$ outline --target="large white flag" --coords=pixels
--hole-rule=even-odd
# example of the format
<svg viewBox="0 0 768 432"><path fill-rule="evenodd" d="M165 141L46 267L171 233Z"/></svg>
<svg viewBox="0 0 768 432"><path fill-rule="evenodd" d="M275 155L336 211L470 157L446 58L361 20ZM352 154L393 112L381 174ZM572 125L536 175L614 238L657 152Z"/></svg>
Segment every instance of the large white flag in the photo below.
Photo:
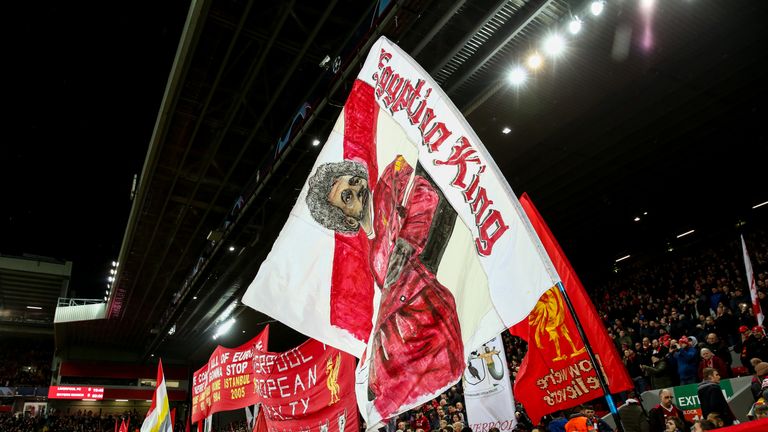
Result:
<svg viewBox="0 0 768 432"><path fill-rule="evenodd" d="M140 430L143 432L173 432L173 427L169 407L169 402L164 375L161 360L158 364L156 383L156 389L153 395L152 402Z"/></svg>
<svg viewBox="0 0 768 432"><path fill-rule="evenodd" d="M744 239L742 234L741 241L746 271L746 277L749 287L753 311L759 325L762 326L764 319L764 314L761 307L757 293L756 283L751 263Z"/></svg>
<svg viewBox="0 0 768 432"><path fill-rule="evenodd" d="M509 185L465 119L428 74L398 47L383 37L375 43L279 237L244 296L242 302L314 338L361 358L357 376L357 400L370 429L380 422L436 396L461 378L470 351L528 315L542 293L557 283L557 278Z"/></svg>
<svg viewBox="0 0 768 432"><path fill-rule="evenodd" d="M497 336L470 354L463 380L464 396L467 415L467 425L477 432L487 431L494 426L502 432L513 431L517 424L515 413L515 405L508 367L502 337Z"/></svg>

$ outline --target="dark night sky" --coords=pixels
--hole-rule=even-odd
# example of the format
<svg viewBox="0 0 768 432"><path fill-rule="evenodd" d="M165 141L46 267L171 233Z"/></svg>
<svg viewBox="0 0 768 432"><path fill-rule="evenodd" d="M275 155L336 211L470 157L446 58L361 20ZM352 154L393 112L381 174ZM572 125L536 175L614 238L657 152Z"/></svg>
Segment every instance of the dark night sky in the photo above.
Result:
<svg viewBox="0 0 768 432"><path fill-rule="evenodd" d="M3 29L10 34L3 39L3 63L6 80L0 177L0 255L34 254L73 261L72 295L100 297L110 264L118 255L131 206L130 193L133 177L140 173L189 5L189 0L124 2L94 2L90 4L51 2L19 2L3 13ZM696 215L709 215L728 205L723 198L751 193L762 196L766 186L743 180L742 154L766 154L764 127L765 99L756 95L752 104L733 109L733 117L719 121L728 128L709 125L699 134L715 145L700 145L698 140L684 148L696 147L692 154L671 155L688 165L660 175L664 171L655 165L647 177L638 177L631 186L637 196L667 196L676 213L687 201L696 204ZM588 232L571 227L571 232L557 231L576 265L592 258L595 243ZM671 183L698 190L698 194L672 194ZM529 191L536 203L536 191L509 179L517 193ZM758 83L755 94L765 94L765 81ZM722 43L741 47L743 41L728 39ZM636 237L649 237L645 231L637 231ZM543 114L534 121L548 124ZM606 189L610 181L595 186ZM628 215L624 224L632 224Z"/></svg>
<svg viewBox="0 0 768 432"><path fill-rule="evenodd" d="M131 205L130 193L133 176L140 173L188 8L188 1L174 1L130 3L94 2L90 4L51 2L25 2L4 15L13 38L5 38L4 63L10 99L5 99L6 112L0 178L2 201L0 208L0 253L7 255L35 254L73 261L72 295L91 297L103 289L110 262L118 256Z"/></svg>

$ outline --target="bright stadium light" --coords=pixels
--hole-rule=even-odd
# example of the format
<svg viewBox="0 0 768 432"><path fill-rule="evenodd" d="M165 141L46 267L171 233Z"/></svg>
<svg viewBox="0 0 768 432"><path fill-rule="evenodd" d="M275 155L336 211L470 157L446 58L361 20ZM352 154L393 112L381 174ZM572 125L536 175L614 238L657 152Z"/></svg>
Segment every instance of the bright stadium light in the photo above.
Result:
<svg viewBox="0 0 768 432"><path fill-rule="evenodd" d="M565 42L563 38L558 34L552 34L547 37L544 41L543 45L545 53L553 57L557 57L563 53L565 49Z"/></svg>
<svg viewBox="0 0 768 432"><path fill-rule="evenodd" d="M511 84L515 86L519 86L523 84L527 79L527 74L525 70L521 67L517 66L512 69L508 74L508 78Z"/></svg>
<svg viewBox="0 0 768 432"><path fill-rule="evenodd" d="M215 340L229 331L236 321L234 317L233 317L218 326L213 336L214 341Z"/></svg>
<svg viewBox="0 0 768 432"><path fill-rule="evenodd" d="M312 141L312 145L314 146L318 146L321 142L319 139L315 139Z"/></svg>
<svg viewBox="0 0 768 432"><path fill-rule="evenodd" d="M615 262L617 263L619 262L627 259L630 258L631 255L626 255L626 256L616 259Z"/></svg>
<svg viewBox="0 0 768 432"><path fill-rule="evenodd" d="M680 238L686 236L695 232L695 230L690 230L681 234L677 235L677 238Z"/></svg>
<svg viewBox="0 0 768 432"><path fill-rule="evenodd" d="M538 68L542 66L543 62L542 56L537 53L534 53L530 55L526 61L527 66L531 69L533 70L537 70Z"/></svg>
<svg viewBox="0 0 768 432"><path fill-rule="evenodd" d="M756 209L763 206L768 204L768 201L765 201L765 202L758 204L752 207L752 209Z"/></svg>
<svg viewBox="0 0 768 432"><path fill-rule="evenodd" d="M507 134L511 133L512 129L508 127L504 127L502 130L502 133L506 135Z"/></svg>
<svg viewBox="0 0 768 432"><path fill-rule="evenodd" d="M576 16L569 22L568 27L569 32L573 35L574 35L578 34L581 30L582 26L582 21Z"/></svg>
<svg viewBox="0 0 768 432"><path fill-rule="evenodd" d="M602 13L604 9L605 3L604 1L593 1L590 5L590 11L594 16L598 16Z"/></svg>

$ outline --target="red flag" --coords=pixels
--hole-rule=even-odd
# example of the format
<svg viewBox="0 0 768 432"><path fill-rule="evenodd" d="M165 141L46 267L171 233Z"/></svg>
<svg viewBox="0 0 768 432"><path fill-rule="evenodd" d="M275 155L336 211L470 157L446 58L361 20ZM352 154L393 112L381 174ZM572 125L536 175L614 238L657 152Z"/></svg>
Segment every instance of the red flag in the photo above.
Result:
<svg viewBox="0 0 768 432"><path fill-rule="evenodd" d="M542 295L527 319L522 321L511 328L509 332L528 341L528 352L522 363L516 379L514 388L515 398L523 404L531 418L537 423L543 415L582 404L604 395L594 368L572 317L558 288L554 287ZM614 393L634 388L633 383L593 304L557 241L527 195L523 193L520 202L556 269L568 294L597 359L605 373L610 391Z"/></svg>
<svg viewBox="0 0 768 432"><path fill-rule="evenodd" d="M119 432L129 432L129 428L127 423L126 425L125 419L123 419L119 429Z"/></svg>
<svg viewBox="0 0 768 432"><path fill-rule="evenodd" d="M118 429L119 425L118 427L118 420L116 417L115 422L115 432L119 432Z"/></svg>
<svg viewBox="0 0 768 432"><path fill-rule="evenodd" d="M170 413L171 421L171 428L175 427L175 422L176 408L172 408Z"/></svg>
<svg viewBox="0 0 768 432"><path fill-rule="evenodd" d="M188 415L188 418L186 422L185 428L185 432L190 432L191 423L191 409Z"/></svg>
<svg viewBox="0 0 768 432"><path fill-rule="evenodd" d="M252 432L267 432L267 426L265 417L263 409L259 409L257 416L254 422L254 426Z"/></svg>
<svg viewBox="0 0 768 432"><path fill-rule="evenodd" d="M268 430L299 430L307 432L350 431L358 431L357 405L355 395L355 357L313 339L309 339L297 347L284 352L272 352L254 349L254 372L252 377L253 387L260 403L259 415L263 414Z"/></svg>

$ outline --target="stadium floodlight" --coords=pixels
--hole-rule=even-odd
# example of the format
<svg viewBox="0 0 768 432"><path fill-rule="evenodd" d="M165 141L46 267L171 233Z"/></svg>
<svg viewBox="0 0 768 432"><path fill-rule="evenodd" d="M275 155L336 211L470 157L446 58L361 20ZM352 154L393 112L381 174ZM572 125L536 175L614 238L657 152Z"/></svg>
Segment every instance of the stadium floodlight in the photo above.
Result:
<svg viewBox="0 0 768 432"><path fill-rule="evenodd" d="M527 79L527 74L525 70L520 66L516 66L509 72L508 76L509 82L515 86L519 86L523 84Z"/></svg>
<svg viewBox="0 0 768 432"><path fill-rule="evenodd" d="M624 256L615 260L616 264L617 263L621 261L625 260L631 257L631 255L627 255L625 256Z"/></svg>
<svg viewBox="0 0 768 432"><path fill-rule="evenodd" d="M565 48L565 41L561 35L557 34L551 34L545 38L543 45L545 53L553 57L560 56L564 52Z"/></svg>
<svg viewBox="0 0 768 432"><path fill-rule="evenodd" d="M574 35L578 34L581 30L582 26L582 21L576 16L569 22L568 27L568 29L571 34Z"/></svg>
<svg viewBox="0 0 768 432"><path fill-rule="evenodd" d="M695 230L691 229L693 230L690 230L681 234L677 235L677 238L680 238L691 234L695 232Z"/></svg>
<svg viewBox="0 0 768 432"><path fill-rule="evenodd" d="M236 321L234 317L233 317L218 326L213 336L213 339L216 340L216 339L229 331Z"/></svg>
<svg viewBox="0 0 768 432"><path fill-rule="evenodd" d="M530 55L526 61L527 66L532 70L536 70L542 66L543 62L541 55L537 53L534 53Z"/></svg>
<svg viewBox="0 0 768 432"><path fill-rule="evenodd" d="M590 11L594 16L598 16L602 13L604 9L605 3L604 1L593 1L590 5Z"/></svg>

